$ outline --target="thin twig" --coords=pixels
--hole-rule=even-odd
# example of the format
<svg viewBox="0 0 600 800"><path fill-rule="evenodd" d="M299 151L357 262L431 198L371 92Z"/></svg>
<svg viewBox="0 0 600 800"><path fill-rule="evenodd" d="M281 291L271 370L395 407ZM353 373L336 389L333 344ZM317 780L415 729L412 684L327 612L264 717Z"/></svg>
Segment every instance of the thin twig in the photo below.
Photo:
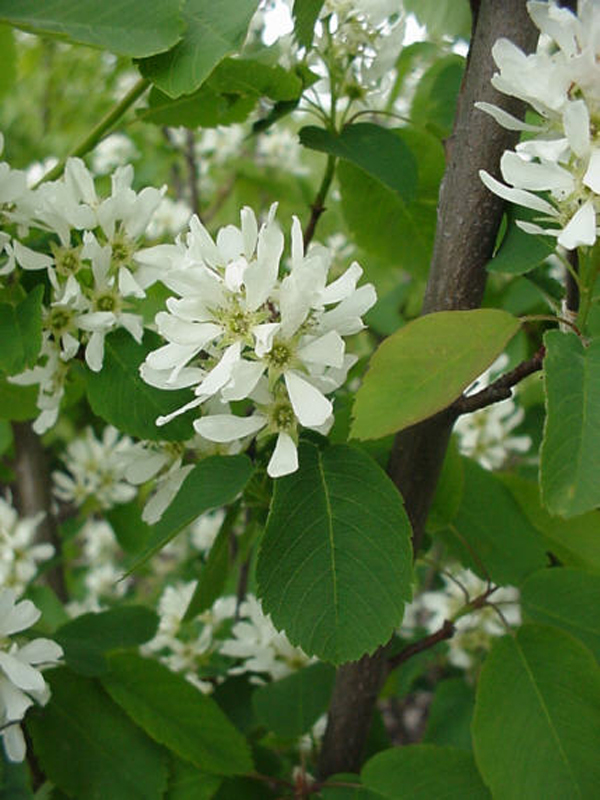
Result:
<svg viewBox="0 0 600 800"><path fill-rule="evenodd" d="M314 236L317 224L325 209L324 203L335 173L336 156L328 156L325 172L320 186L314 201L311 206L311 214L303 235L304 247L306 251Z"/></svg>
<svg viewBox="0 0 600 800"><path fill-rule="evenodd" d="M192 212L200 218L200 213L199 174L195 151L195 140L194 131L188 129L186 133L185 158L188 168L189 196Z"/></svg>
<svg viewBox="0 0 600 800"><path fill-rule="evenodd" d="M435 646L439 642L452 638L455 632L455 626L453 622L449 620L445 620L441 628L432 634L406 647L399 653L387 659L387 668L390 672L416 655Z"/></svg>
<svg viewBox="0 0 600 800"><path fill-rule="evenodd" d="M512 388L528 376L542 369L545 352L545 348L541 347L532 358L522 362L509 372L503 375L491 384L475 394L463 396L453 404L453 409L460 415L472 412L508 398L512 395Z"/></svg>

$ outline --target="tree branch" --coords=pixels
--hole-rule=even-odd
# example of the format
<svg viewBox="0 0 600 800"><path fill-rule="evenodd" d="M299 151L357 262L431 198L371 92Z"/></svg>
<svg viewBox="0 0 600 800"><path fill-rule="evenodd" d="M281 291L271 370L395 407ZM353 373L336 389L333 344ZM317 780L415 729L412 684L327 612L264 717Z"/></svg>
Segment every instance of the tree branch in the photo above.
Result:
<svg viewBox="0 0 600 800"><path fill-rule="evenodd" d="M459 96L453 133L447 143L447 164L440 191L438 218L431 269L422 313L444 310L470 309L480 305L486 278L485 265L492 254L503 210L503 203L483 186L477 172L481 167L496 175L502 151L515 145L517 134L503 129L490 117L474 108L475 101L494 103L515 115L523 115L522 103L497 92L489 82L495 69L490 50L499 36L507 37L526 51L532 51L538 35L527 14L524 0L482 0L478 4L477 17L466 70ZM386 659L381 648L375 655L343 666L339 669L329 713L328 725L319 762L319 775L323 777L338 772L355 772L359 770L377 693L383 681ZM427 515L435 489L456 414L448 409L400 433L396 438L388 468L389 473L402 495L413 527L415 552L420 548Z"/></svg>
<svg viewBox="0 0 600 800"><path fill-rule="evenodd" d="M311 215L304 232L303 240L305 252L314 236L317 224L325 209L324 203L335 173L336 158L330 155L327 160L325 172L320 186L314 201L311 206Z"/></svg>
<svg viewBox="0 0 600 800"><path fill-rule="evenodd" d="M431 648L440 642L450 638L455 634L455 626L453 622L449 620L445 620L441 628L428 636L406 647L399 653L389 658L387 662L387 670L391 671L407 661L414 656Z"/></svg>

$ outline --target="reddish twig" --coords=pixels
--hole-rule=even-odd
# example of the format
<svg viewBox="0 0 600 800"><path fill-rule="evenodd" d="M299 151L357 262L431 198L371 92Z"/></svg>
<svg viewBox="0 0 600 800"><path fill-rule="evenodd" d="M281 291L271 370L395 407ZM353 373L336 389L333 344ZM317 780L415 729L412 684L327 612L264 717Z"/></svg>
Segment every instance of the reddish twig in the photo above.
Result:
<svg viewBox="0 0 600 800"><path fill-rule="evenodd" d="M406 647L399 653L389 658L387 662L387 670L391 671L407 661L411 658L420 653L435 646L439 642L452 638L455 632L455 626L453 622L449 620L445 620L441 628L432 634Z"/></svg>

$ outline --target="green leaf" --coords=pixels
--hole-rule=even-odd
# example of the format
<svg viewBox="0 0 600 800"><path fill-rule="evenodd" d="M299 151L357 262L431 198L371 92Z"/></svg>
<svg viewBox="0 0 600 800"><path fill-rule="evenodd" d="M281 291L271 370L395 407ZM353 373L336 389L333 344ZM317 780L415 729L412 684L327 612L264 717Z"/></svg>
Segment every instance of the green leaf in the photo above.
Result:
<svg viewBox="0 0 600 800"><path fill-rule="evenodd" d="M0 369L9 375L15 375L21 372L27 367L34 367L41 345L42 319L42 302L44 290L43 285L38 285L17 305L5 303L0 303L0 340L3 344L0 348Z"/></svg>
<svg viewBox="0 0 600 800"><path fill-rule="evenodd" d="M191 393L185 390L165 391L152 387L143 381L139 374L139 368L148 353L161 345L161 337L147 330L142 344L138 344L123 328L108 335L105 340L105 353L103 367L99 373L86 370L86 389L89 402L94 413L123 432L141 439L159 440L184 440L193 437L192 421L195 413L189 412L160 428L156 424L157 416L168 414L191 400Z"/></svg>
<svg viewBox="0 0 600 800"><path fill-rule="evenodd" d="M211 800L221 784L221 777L208 774L199 770L192 764L173 756L171 763L169 787L165 800Z"/></svg>
<svg viewBox="0 0 600 800"><path fill-rule="evenodd" d="M331 785L325 784L321 790L320 797L324 800L381 800L385 796L377 792L372 791L360 785L360 776L350 773L341 773L329 776L328 781L331 781ZM337 783L346 785L336 785Z"/></svg>
<svg viewBox="0 0 600 800"><path fill-rule="evenodd" d="M450 746L465 750L472 750L472 745L470 729L475 700L473 688L466 683L462 678L450 678L439 682L436 687L427 720L427 725L422 742L444 746Z"/></svg>
<svg viewBox="0 0 600 800"><path fill-rule="evenodd" d="M526 580L521 589L521 603L524 614L535 622L554 625L570 633L584 643L600 661L600 618L598 612L600 605L600 575L591 574L584 571L570 568L555 568L536 572Z"/></svg>
<svg viewBox="0 0 600 800"><path fill-rule="evenodd" d="M5 755L4 748L0 748L0 800L33 800L34 796L31 786L29 771L26 761L21 763L9 762Z"/></svg>
<svg viewBox="0 0 600 800"><path fill-rule="evenodd" d="M149 96L148 108L138 111L138 117L144 121L159 125L184 126L189 128L226 126L238 122L244 121L256 105L256 95L242 96L235 94L219 94L206 83L196 92L190 95L184 95L174 101L156 88L152 89Z"/></svg>
<svg viewBox="0 0 600 800"><path fill-rule="evenodd" d="M568 634L552 627L528 625L521 628L516 635L497 640L486 660L479 679L473 728L474 746L477 764L494 797L506 800L529 798L594 798L600 783L600 761L598 757L598 745L600 741L600 670L589 650Z"/></svg>
<svg viewBox="0 0 600 800"><path fill-rule="evenodd" d="M128 503L118 505L107 511L105 515L113 530L119 544L126 553L138 554L148 541L152 528L141 519L141 509L136 499Z"/></svg>
<svg viewBox="0 0 600 800"><path fill-rule="evenodd" d="M187 476L177 494L158 523L153 526L151 536L146 548L131 570L135 570L160 550L184 528L206 511L225 505L233 501L243 489L252 474L252 464L244 454L233 456L211 456L199 462Z"/></svg>
<svg viewBox="0 0 600 800"><path fill-rule="evenodd" d="M252 771L252 761L246 741L210 697L203 695L182 676L172 672L159 662L131 654L119 654L110 657L110 672L102 677L103 686L128 715L155 740L166 746L180 757L191 762L204 771L212 774L229 776Z"/></svg>
<svg viewBox="0 0 600 800"><path fill-rule="evenodd" d="M516 475L503 475L502 480L509 489L532 524L543 534L548 548L566 565L600 572L600 511L595 511L566 520L552 516L541 506L539 486L535 483Z"/></svg>
<svg viewBox="0 0 600 800"><path fill-rule="evenodd" d="M0 99L5 97L14 87L17 75L16 72L16 61L17 57L12 29L6 25L0 25Z"/></svg>
<svg viewBox="0 0 600 800"><path fill-rule="evenodd" d="M337 172L341 193L342 210L349 229L357 244L374 255L419 277L426 276L430 263L437 218L436 211L439 185L444 169L444 152L439 140L427 133L410 127L393 132L408 145L416 159L418 174L418 183L416 197L411 203L405 203L399 195L349 162L342 162L338 165ZM400 246L401 242L409 242L411 246Z"/></svg>
<svg viewBox="0 0 600 800"><path fill-rule="evenodd" d="M206 561L201 570L197 584L185 614L184 620L191 620L205 610L210 608L223 591L229 574L230 560L229 554L231 530L231 525L225 524L226 520L222 525L213 543Z"/></svg>
<svg viewBox="0 0 600 800"><path fill-rule="evenodd" d="M161 800L166 789L167 773L163 758L163 751L111 700L94 680L76 675L64 667L46 672L45 677L51 688L51 699L46 707L29 712L27 726L32 736L35 754L48 778L68 795L79 800L99 800L104 797L113 800Z"/></svg>
<svg viewBox="0 0 600 800"><path fill-rule="evenodd" d="M458 513L451 524L441 534L452 551L463 563L481 577L502 585L510 584L519 585L529 574L546 566L547 560L543 539L530 523L506 488L493 474L469 459L464 459L464 492Z"/></svg>
<svg viewBox="0 0 600 800"><path fill-rule="evenodd" d="M335 678L335 669L328 664L316 663L303 668L287 677L260 687L253 694L253 705L258 721L266 726L271 731L284 738L295 739L306 733L317 720L327 709L331 695Z"/></svg>
<svg viewBox="0 0 600 800"><path fill-rule="evenodd" d="M390 130L372 123L359 123L345 126L340 133L334 133L328 130L313 126L308 126L301 129L299 134L301 143L306 147L341 158L352 163L393 191L406 203L414 199L418 178L416 159L409 148L400 137Z"/></svg>
<svg viewBox="0 0 600 800"><path fill-rule="evenodd" d="M210 0L186 0L182 12L186 25L182 39L168 52L144 60L139 63L141 73L171 98L176 98L184 94L189 94L197 90L223 58L241 48L251 19L255 12L258 4L257 0L220 0L219 4Z"/></svg>
<svg viewBox="0 0 600 800"><path fill-rule="evenodd" d="M108 669L105 654L113 650L137 646L149 640L155 635L158 624L158 619L156 613L142 606L122 606L98 613L89 613L82 615L60 627L52 637L63 647L66 662L73 671L86 676L94 676L102 674Z"/></svg>
<svg viewBox="0 0 600 800"><path fill-rule="evenodd" d="M434 531L447 526L454 520L459 510L462 501L465 481L464 474L463 459L460 455L456 440L453 436L449 443L428 516L426 527L428 531Z"/></svg>
<svg viewBox="0 0 600 800"><path fill-rule="evenodd" d="M421 25L425 25L430 36L437 39L447 36L468 39L471 31L471 12L468 0L405 0L404 5L406 12L412 12L417 18Z"/></svg>
<svg viewBox="0 0 600 800"><path fill-rule="evenodd" d="M411 597L412 561L409 523L398 491L380 467L362 451L345 445L327 447L323 452L306 442L300 446L299 471L276 481L273 500L258 558L256 576L263 607L279 629L284 629L291 642L326 661L337 663L357 659L387 641L401 620L405 601Z"/></svg>
<svg viewBox="0 0 600 800"><path fill-rule="evenodd" d="M575 334L551 330L544 337L546 352L544 367L547 418L541 452L540 476L543 501L551 514L572 517L600 506L600 482L597 477L600 470L600 338L594 340L586 347Z"/></svg>
<svg viewBox="0 0 600 800"><path fill-rule="evenodd" d="M324 0L294 0L292 13L295 25L294 28L295 37L299 45L308 49L312 46L315 25L324 3Z"/></svg>
<svg viewBox="0 0 600 800"><path fill-rule="evenodd" d="M540 265L555 249L556 244L552 237L536 236L521 230L516 223L516 216L512 206L507 212L507 230L498 250L486 267L487 271L519 275L525 274ZM534 211L528 215L519 208L519 218L527 220L536 216Z"/></svg>
<svg viewBox="0 0 600 800"><path fill-rule="evenodd" d="M0 418L18 421L23 421L35 418L39 413L36 400L37 400L38 386L20 386L10 383L4 378L0 378Z"/></svg>
<svg viewBox="0 0 600 800"><path fill-rule="evenodd" d="M428 314L409 323L384 341L373 355L369 368L357 393L353 412L355 418L350 435L359 439L379 438L403 429L431 416L449 405L493 362L520 327L520 321L504 311L493 309L479 309L470 311L450 311Z"/></svg>
<svg viewBox="0 0 600 800"><path fill-rule="evenodd" d="M454 748L429 745L412 745L383 751L372 758L365 764L361 772L362 781L366 787L380 793L384 797L390 800L429 800L442 797L446 800L491 800L491 795L481 779L471 754Z"/></svg>
<svg viewBox="0 0 600 800"><path fill-rule="evenodd" d="M457 99L463 76L465 64L465 60L462 56L451 54L436 61L419 80L411 106L411 119L414 124L427 128L442 139L451 135L456 109Z"/></svg>
<svg viewBox="0 0 600 800"><path fill-rule="evenodd" d="M147 56L167 50L177 42L184 27L180 14L180 0L150 0L144 4L142 14L138 0L110 0L100 3L96 0L46 0L42 3L37 0L0 0L0 20L40 35L56 35L71 41L109 50L124 56L137 57Z"/></svg>
<svg viewBox="0 0 600 800"><path fill-rule="evenodd" d="M303 89L302 79L296 74L277 65L271 66L252 59L237 59L225 58L213 71L208 82L215 91L224 94L236 94L260 97L267 97L275 101L293 100L299 98Z"/></svg>

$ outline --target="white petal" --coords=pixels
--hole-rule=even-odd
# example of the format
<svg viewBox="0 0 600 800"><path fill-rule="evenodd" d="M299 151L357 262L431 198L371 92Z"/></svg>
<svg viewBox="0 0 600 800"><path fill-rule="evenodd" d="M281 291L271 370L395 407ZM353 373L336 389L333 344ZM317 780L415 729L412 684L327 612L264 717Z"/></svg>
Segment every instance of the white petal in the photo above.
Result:
<svg viewBox="0 0 600 800"><path fill-rule="evenodd" d="M320 321L321 330L336 330L341 336L350 335L359 331L364 327L361 317L377 302L377 296L373 284L365 284L357 289L352 295L344 300L335 308L324 313Z"/></svg>
<svg viewBox="0 0 600 800"><path fill-rule="evenodd" d="M31 600L25 600L15 603L16 596L13 590L9 589L3 589L0 593L0 634L8 636L32 626L40 618L41 614Z"/></svg>
<svg viewBox="0 0 600 800"><path fill-rule="evenodd" d="M200 418L194 422L194 427L197 433L210 441L222 443L231 442L257 433L266 423L266 418L259 415L248 417L241 417L225 414L223 415L212 415Z"/></svg>
<svg viewBox="0 0 600 800"><path fill-rule="evenodd" d="M521 220L515 220L516 225L528 234L539 235L545 235L557 237L561 234L561 228L544 228L538 225Z"/></svg>
<svg viewBox="0 0 600 800"><path fill-rule="evenodd" d="M197 260L205 263L212 267L219 266L225 266L223 258L219 250L208 232L195 214L190 221L190 234L188 238L188 244L190 251L190 255Z"/></svg>
<svg viewBox="0 0 600 800"><path fill-rule="evenodd" d="M278 436L275 448L272 455L267 468L267 472L271 478L275 478L295 472L298 468L298 455L296 446L292 438L286 432L281 432Z"/></svg>
<svg viewBox="0 0 600 800"><path fill-rule="evenodd" d="M563 122L566 135L570 146L574 153L581 157L585 157L589 151L590 145L589 127L590 123L589 113L584 100L581 99L568 103L563 114Z"/></svg>
<svg viewBox="0 0 600 800"><path fill-rule="evenodd" d="M159 333L170 342L182 345L194 345L198 351L202 349L210 342L221 334L223 330L221 326L213 323L203 323L189 322L181 319L166 312L160 312L156 315L155 320Z"/></svg>
<svg viewBox="0 0 600 800"><path fill-rule="evenodd" d="M17 658L30 664L49 664L55 662L63 656L63 650L61 646L54 641L44 638L37 638L29 642L19 649Z"/></svg>
<svg viewBox="0 0 600 800"><path fill-rule="evenodd" d="M105 332L101 331L94 331L91 336L85 351L85 359L87 364L92 371L98 372L102 369L104 353L104 348Z"/></svg>
<svg viewBox="0 0 600 800"><path fill-rule="evenodd" d="M353 262L349 268L336 280L325 287L320 296L319 300L324 305L338 302L346 298L355 290L358 279L362 276L363 270L357 262Z"/></svg>
<svg viewBox="0 0 600 800"><path fill-rule="evenodd" d="M291 404L300 423L305 426L322 425L332 412L332 404L319 390L295 372L289 371L285 373L284 378Z"/></svg>
<svg viewBox="0 0 600 800"><path fill-rule="evenodd" d="M154 524L159 520L166 509L175 497L188 474L194 469L194 465L187 465L177 470L175 474L168 477L165 481L161 482L157 490L149 499L146 504L142 513L142 520L148 524Z"/></svg>
<svg viewBox="0 0 600 800"><path fill-rule="evenodd" d="M280 323L265 323L253 327L251 332L255 338L255 351L257 356L261 358L271 350L274 337L281 327Z"/></svg>
<svg viewBox="0 0 600 800"><path fill-rule="evenodd" d="M218 364L211 370L200 384L196 388L195 393L205 398L214 394L220 390L230 379L233 366L240 360L241 346L241 342L237 342L227 348Z"/></svg>
<svg viewBox="0 0 600 800"><path fill-rule="evenodd" d="M593 202L590 200L581 207L571 219L558 238L558 243L570 251L581 245L593 245L596 240L596 217Z"/></svg>
<svg viewBox="0 0 600 800"><path fill-rule="evenodd" d="M132 463L128 465L125 471L125 477L127 481L136 485L143 484L159 472L160 470L169 460L166 454L162 452L144 452L143 456L135 459Z"/></svg>
<svg viewBox="0 0 600 800"><path fill-rule="evenodd" d="M167 415L159 416L156 421L156 425L159 427L169 423L173 419L191 409L198 407L203 402L202 398L195 398L183 406Z"/></svg>
<svg viewBox="0 0 600 800"><path fill-rule="evenodd" d="M39 253L26 246L21 244L18 240L14 240L13 245L15 258L21 267L27 270L38 270L51 267L53 263L53 259L47 255Z"/></svg>
<svg viewBox="0 0 600 800"><path fill-rule="evenodd" d="M139 298L143 298L147 295L134 278L129 270L125 267L121 267L119 270L118 280L119 290L123 296L134 296Z"/></svg>
<svg viewBox="0 0 600 800"><path fill-rule="evenodd" d="M490 115L503 127L508 130L519 131L529 131L536 132L542 130L539 126L528 124L497 106L484 102L477 102L473 105L480 110Z"/></svg>
<svg viewBox="0 0 600 800"><path fill-rule="evenodd" d="M244 273L244 283L246 287L247 306L250 311L254 311L267 300L277 280L279 269L279 264L284 245L284 237L275 222L262 227L258 236L256 260L247 267Z"/></svg>
<svg viewBox="0 0 600 800"><path fill-rule="evenodd" d="M243 251L245 256L248 261L252 258L256 247L258 232L258 228L256 218L252 209L247 206L242 208L240 215L241 219L241 228L243 239Z"/></svg>
<svg viewBox="0 0 600 800"><path fill-rule="evenodd" d="M162 370L171 369L180 364L185 364L201 349L194 344L185 345L174 343L169 343L149 353L144 363L155 370Z"/></svg>
<svg viewBox="0 0 600 800"><path fill-rule="evenodd" d="M20 763L24 761L26 753L26 743L20 725L17 723L3 730L1 735L3 739L5 752L8 760L14 763Z"/></svg>
<svg viewBox="0 0 600 800"><path fill-rule="evenodd" d="M251 362L253 361L240 360L233 367L231 373L231 379L223 389L221 393L223 400L230 402L244 399L249 396L255 387L266 368L266 364L259 361Z"/></svg>
<svg viewBox="0 0 600 800"><path fill-rule="evenodd" d="M505 151L500 162L502 175L507 182L522 189L537 191L549 190L558 192L565 197L574 190L574 178L570 172L557 164L549 163L541 163L527 161L512 151Z"/></svg>
<svg viewBox="0 0 600 800"><path fill-rule="evenodd" d="M218 249L222 255L226 263L236 260L243 254L244 245L242 232L233 225L228 225L223 227L218 231L216 243Z"/></svg>
<svg viewBox="0 0 600 800"><path fill-rule="evenodd" d="M594 149L589 160L588 167L583 179L583 183L594 191L595 193L600 195L600 149Z"/></svg>
<svg viewBox="0 0 600 800"><path fill-rule="evenodd" d="M479 174L480 178L487 188L495 194L510 202L530 208L552 216L557 216L557 212L554 207L544 200L529 192L520 189L508 187L498 181L485 171L480 169Z"/></svg>
<svg viewBox="0 0 600 800"><path fill-rule="evenodd" d="M40 672L26 663L21 662L18 658L0 650L0 668L12 683L19 688L25 691L34 690L42 690L44 686L44 681Z"/></svg>
<svg viewBox="0 0 600 800"><path fill-rule="evenodd" d="M343 363L345 344L343 339L337 332L332 330L324 335L313 340L299 349L298 354L301 360L311 363L340 368Z"/></svg>

